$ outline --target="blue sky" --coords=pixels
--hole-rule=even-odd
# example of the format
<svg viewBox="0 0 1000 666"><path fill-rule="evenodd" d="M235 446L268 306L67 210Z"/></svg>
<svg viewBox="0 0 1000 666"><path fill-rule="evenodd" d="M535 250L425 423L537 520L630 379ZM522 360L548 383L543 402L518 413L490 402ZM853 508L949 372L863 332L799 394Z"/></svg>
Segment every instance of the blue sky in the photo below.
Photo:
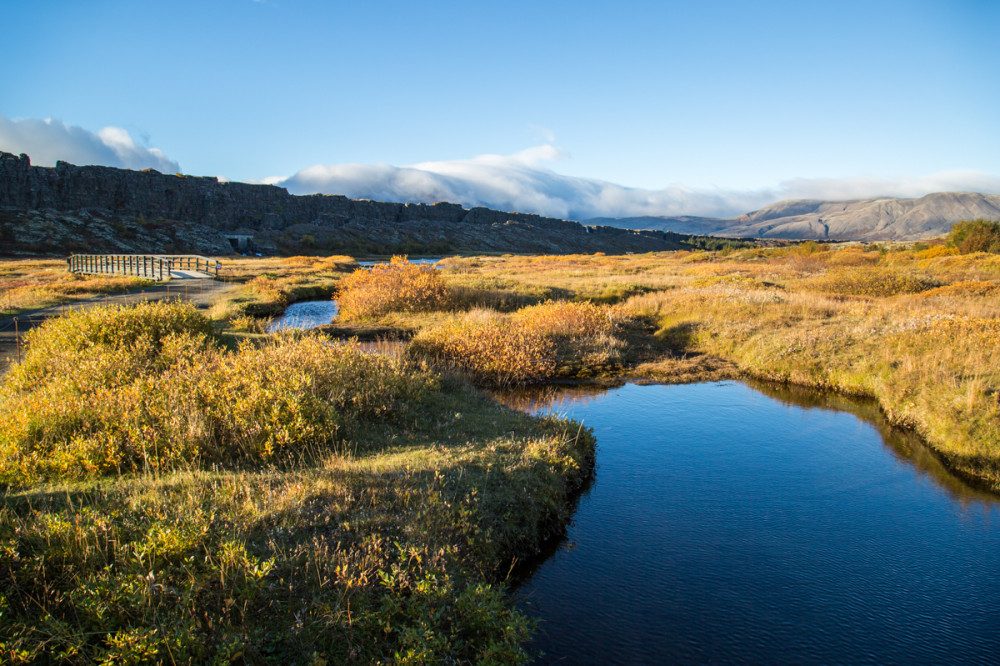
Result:
<svg viewBox="0 0 1000 666"><path fill-rule="evenodd" d="M1000 1L699 2L309 2L293 0L213 0L209 2L33 2L4 3L6 62L0 75L0 149L29 153L37 165L58 159L221 176L235 180L281 182L295 192L326 191L378 198L433 199L438 196L564 216L599 214L731 214L787 196L913 196L942 188L1000 192L1000 51L995 47Z"/></svg>

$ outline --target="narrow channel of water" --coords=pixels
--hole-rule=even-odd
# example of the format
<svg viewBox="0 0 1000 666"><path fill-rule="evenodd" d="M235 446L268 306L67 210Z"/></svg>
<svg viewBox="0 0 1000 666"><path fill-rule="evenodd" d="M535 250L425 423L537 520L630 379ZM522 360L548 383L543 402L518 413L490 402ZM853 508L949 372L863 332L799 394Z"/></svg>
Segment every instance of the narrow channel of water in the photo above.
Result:
<svg viewBox="0 0 1000 666"><path fill-rule="evenodd" d="M422 258L408 259L408 263L420 265L434 265L441 261L442 258L438 257L439 258ZM389 260L361 260L356 263L363 268L371 268L372 266L386 264L390 263Z"/></svg>
<svg viewBox="0 0 1000 666"><path fill-rule="evenodd" d="M305 301L290 304L281 316L273 320L268 328L269 333L286 329L310 329L331 323L338 314L338 301L329 300Z"/></svg>
<svg viewBox="0 0 1000 666"><path fill-rule="evenodd" d="M519 407L565 414L594 428L599 443L596 478L582 494L566 536L527 576L517 591L519 603L542 622L535 648L545 652L539 663L856 663L932 662L995 663L1000 646L1000 509L996 496L973 489L947 473L917 439L889 428L872 405L792 390L727 382L673 386L632 384L606 391L572 388L541 398L521 395Z"/></svg>

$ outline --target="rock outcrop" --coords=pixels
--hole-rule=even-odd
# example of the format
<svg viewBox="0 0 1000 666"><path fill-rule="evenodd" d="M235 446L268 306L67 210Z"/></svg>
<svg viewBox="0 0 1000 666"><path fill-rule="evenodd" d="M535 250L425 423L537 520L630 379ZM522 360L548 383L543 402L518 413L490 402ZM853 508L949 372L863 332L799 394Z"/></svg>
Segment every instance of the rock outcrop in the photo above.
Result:
<svg viewBox="0 0 1000 666"><path fill-rule="evenodd" d="M639 231L609 227L585 227L579 223L523 213L510 213L481 208L467 209L452 203L404 204L351 199L336 195L295 196L276 186L219 181L215 178L163 174L153 170L136 171L100 166L77 166L59 161L54 168L31 166L29 156L0 153L0 253L89 251L193 252L217 254L233 251L226 235L251 235L257 247L267 252L338 251L357 253L407 252L414 253L440 253L464 250L478 252L641 252L679 248L680 235L658 231Z"/></svg>

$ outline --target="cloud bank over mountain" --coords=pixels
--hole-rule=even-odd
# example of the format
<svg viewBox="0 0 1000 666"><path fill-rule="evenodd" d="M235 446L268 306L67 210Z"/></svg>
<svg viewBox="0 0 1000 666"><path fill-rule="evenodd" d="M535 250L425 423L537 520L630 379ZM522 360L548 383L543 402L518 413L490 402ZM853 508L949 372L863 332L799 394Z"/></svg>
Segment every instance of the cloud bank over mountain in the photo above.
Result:
<svg viewBox="0 0 1000 666"><path fill-rule="evenodd" d="M126 129L115 127L106 127L96 133L52 119L10 119L0 114L0 149L15 154L25 153L30 156L33 164L40 166L54 166L58 159L79 165L99 165L133 169L153 168L164 173L180 172L180 168L177 162L168 158L158 149L139 146Z"/></svg>
<svg viewBox="0 0 1000 666"><path fill-rule="evenodd" d="M287 178L268 178L258 181L285 187L293 194L327 193L392 202L432 203L442 201L570 219L688 215L727 217L745 213L784 199L854 200L881 197L917 197L940 191L969 191L1000 194L1000 177L970 170L944 171L930 175L902 178L793 179L765 189L696 189L677 184L654 190L632 188L601 180L561 175L550 166L566 157L560 149L549 143L508 155L481 155L473 158L398 166L386 164L335 164L310 166ZM35 165L52 166L59 159L79 165L94 164L134 169L153 168L169 174L180 171L179 164L157 149L140 146L126 130L109 126L96 133L52 119L9 119L0 114L0 151L28 154Z"/></svg>
<svg viewBox="0 0 1000 666"><path fill-rule="evenodd" d="M946 171L919 177L892 179L864 178L791 180L770 188L755 190L719 189L695 189L676 184L657 190L631 188L605 181L560 175L546 165L561 158L563 153L551 145L542 145L511 155L485 155L463 160L424 163L408 166L350 164L316 165L300 171L289 178L269 181L287 188L294 194L326 193L386 201L423 202L451 201L467 206L482 206L502 210L528 212L568 219L585 219L595 217L626 217L691 215L726 217L748 212L782 199L852 200L879 197L917 197L940 191L971 191L1000 194L1000 177L973 171Z"/></svg>

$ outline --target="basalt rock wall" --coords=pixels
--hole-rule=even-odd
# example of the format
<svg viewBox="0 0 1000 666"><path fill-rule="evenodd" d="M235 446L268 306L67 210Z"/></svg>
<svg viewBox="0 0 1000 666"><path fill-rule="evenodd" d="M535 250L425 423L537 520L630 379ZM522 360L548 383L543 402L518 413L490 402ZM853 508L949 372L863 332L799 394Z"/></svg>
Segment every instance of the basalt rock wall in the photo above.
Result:
<svg viewBox="0 0 1000 666"><path fill-rule="evenodd" d="M237 231L252 235L259 248L269 251L336 250L351 251L407 250L531 252L640 252L678 248L680 237L675 234L601 227L586 227L574 222L528 214L503 212L484 208L466 209L454 203L406 204L351 199L337 195L296 196L277 186L218 181L214 178L163 174L153 170L136 171L100 166L77 166L59 161L54 168L32 166L28 156L0 153L0 205L4 230L0 242L15 250L28 243L37 251L61 251L79 244L87 251L193 251L219 253L230 249L224 235ZM38 224L50 235L39 234ZM114 225L114 233L104 227Z"/></svg>

